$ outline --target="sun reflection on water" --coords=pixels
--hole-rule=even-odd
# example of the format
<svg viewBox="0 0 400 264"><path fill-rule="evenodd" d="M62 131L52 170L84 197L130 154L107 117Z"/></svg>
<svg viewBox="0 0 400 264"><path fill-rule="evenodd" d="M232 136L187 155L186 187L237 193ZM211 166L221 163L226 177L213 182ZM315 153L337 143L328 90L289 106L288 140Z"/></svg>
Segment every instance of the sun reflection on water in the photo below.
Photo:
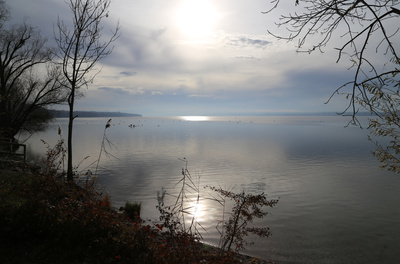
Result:
<svg viewBox="0 0 400 264"><path fill-rule="evenodd" d="M208 121L209 119L209 117L207 116L181 116L182 119L186 121Z"/></svg>
<svg viewBox="0 0 400 264"><path fill-rule="evenodd" d="M182 116L181 118L186 121L208 121L209 119L209 117L207 116Z"/></svg>
<svg viewBox="0 0 400 264"><path fill-rule="evenodd" d="M205 215L205 209L204 205L200 202L196 201L197 202L192 202L189 208L190 208L189 213L190 211L190 215L194 217L197 222L201 221L203 216Z"/></svg>

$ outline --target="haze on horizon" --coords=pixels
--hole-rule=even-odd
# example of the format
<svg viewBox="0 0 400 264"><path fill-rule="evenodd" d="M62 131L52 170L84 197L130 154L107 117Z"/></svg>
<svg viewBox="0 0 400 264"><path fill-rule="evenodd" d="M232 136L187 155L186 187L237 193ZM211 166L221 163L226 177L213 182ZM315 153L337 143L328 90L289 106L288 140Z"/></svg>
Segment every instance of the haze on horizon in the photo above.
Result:
<svg viewBox="0 0 400 264"><path fill-rule="evenodd" d="M261 13L270 8L270 1L258 0L249 2L234 0L173 0L169 1L153 0L112 0L108 19L104 21L104 35L119 22L121 27L121 36L114 44L113 53L99 64L102 70L88 89L84 88L85 97L76 101L76 109L83 111L103 111L136 113L145 116L220 115L241 114L281 113L338 112L343 111L346 104L345 96L336 96L329 104L325 103L334 90L351 79L352 71L347 69L349 65L348 60L336 64L337 54L334 43L321 54L296 53L296 42L289 43L275 39L267 33L267 29L278 32L274 24L278 19L278 13L266 15ZM42 36L47 37L49 45L54 45L53 36L53 29L58 17L68 22L70 13L67 4L63 1L45 0L32 1L24 0L7 0L11 13L13 23L22 23L25 18L27 23L40 29ZM287 4L286 12L293 11L294 1Z"/></svg>

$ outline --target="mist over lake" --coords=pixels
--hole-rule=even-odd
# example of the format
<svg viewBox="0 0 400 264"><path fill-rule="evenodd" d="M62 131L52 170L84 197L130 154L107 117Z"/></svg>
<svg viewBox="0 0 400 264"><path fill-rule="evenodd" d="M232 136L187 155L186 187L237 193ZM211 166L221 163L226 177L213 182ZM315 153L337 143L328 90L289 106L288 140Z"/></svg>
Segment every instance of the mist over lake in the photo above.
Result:
<svg viewBox="0 0 400 264"><path fill-rule="evenodd" d="M266 117L179 117L157 118L136 117L128 118L113 118L110 126L106 131L107 137L114 145L105 145L110 157L102 153L98 175L98 183L109 194L115 207L121 206L127 201L142 202L142 217L149 219L158 219L157 202L157 191L164 187L171 193L177 192L175 184L180 180L182 168L185 164L180 159L188 159L188 168L192 176L199 180L199 185L232 188L237 192L243 191L256 194L264 192L272 199L279 198L279 202L275 208L268 208L269 214L255 225L268 225L273 235L266 239L248 238L255 241L255 245L249 245L244 253L272 260L278 263L400 263L398 247L400 243L400 176L381 170L378 162L371 152L375 146L367 139L368 131L355 127L345 127L349 119L333 116L270 116ZM88 170L94 171L101 147L105 125L109 118L77 118L74 123L74 138L73 142L74 166L79 164L78 171L82 173ZM215 226L221 215L221 208L208 201L203 201L199 210L198 220L209 232L203 232L204 242L218 244L219 235ZM46 132L35 134L27 143L31 157L45 153L46 149L40 138L53 146L60 137L57 133L58 124L62 127L66 138L67 119L60 118L55 121Z"/></svg>

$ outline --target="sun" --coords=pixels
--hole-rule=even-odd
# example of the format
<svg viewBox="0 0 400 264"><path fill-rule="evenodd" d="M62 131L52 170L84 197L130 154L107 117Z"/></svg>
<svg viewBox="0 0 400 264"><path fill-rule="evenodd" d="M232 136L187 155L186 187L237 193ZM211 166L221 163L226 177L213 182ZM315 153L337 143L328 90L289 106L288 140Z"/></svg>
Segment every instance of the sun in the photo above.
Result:
<svg viewBox="0 0 400 264"><path fill-rule="evenodd" d="M214 7L208 2L204 0L185 0L182 4L178 9L176 15L176 21L182 33L187 36L191 38L199 38L204 37L208 35L212 32L214 26L217 19L217 13Z"/></svg>

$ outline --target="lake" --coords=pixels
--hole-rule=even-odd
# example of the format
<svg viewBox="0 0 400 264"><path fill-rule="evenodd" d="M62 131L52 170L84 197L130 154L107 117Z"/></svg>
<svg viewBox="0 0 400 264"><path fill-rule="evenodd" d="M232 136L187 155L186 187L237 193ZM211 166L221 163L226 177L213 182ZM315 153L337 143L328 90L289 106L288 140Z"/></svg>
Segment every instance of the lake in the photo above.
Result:
<svg viewBox="0 0 400 264"><path fill-rule="evenodd" d="M188 169L201 188L202 194L207 195L210 191L201 187L208 185L256 194L264 192L272 199L279 198L278 206L267 209L268 215L254 224L258 226L269 226L273 235L268 238L249 237L256 243L247 247L243 253L272 260L278 263L400 263L400 176L380 169L379 163L371 153L375 146L367 138L368 132L357 127L345 127L348 119L337 116L270 116L266 117L219 117L113 118L110 126L106 131L106 135L113 145L105 145L109 156L102 152L98 172L98 183L109 195L116 208L128 201L142 202L142 217L157 220L157 193L163 186L171 195L178 191L176 184L182 176L183 158L188 161ZM94 171L101 148L104 130L108 118L77 118L75 122L73 148L75 165L79 164L78 172ZM207 231L202 233L205 242L218 245L219 235L215 228L217 221L221 220L222 208L206 199L198 206L197 219ZM67 139L67 119L57 119L47 131L33 135L27 143L31 157L45 153L46 147L39 139L45 139L52 146L58 141L57 128L60 124Z"/></svg>

